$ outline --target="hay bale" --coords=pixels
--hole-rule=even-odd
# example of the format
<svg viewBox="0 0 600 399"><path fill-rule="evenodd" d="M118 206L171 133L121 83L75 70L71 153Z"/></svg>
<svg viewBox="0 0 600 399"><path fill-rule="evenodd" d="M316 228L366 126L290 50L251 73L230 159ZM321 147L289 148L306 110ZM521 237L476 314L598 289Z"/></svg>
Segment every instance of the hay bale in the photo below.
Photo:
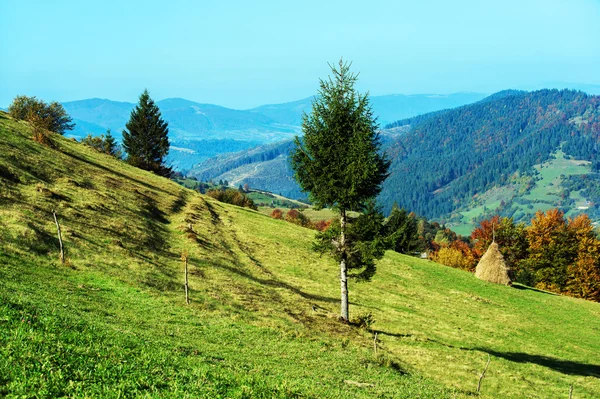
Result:
<svg viewBox="0 0 600 399"><path fill-rule="evenodd" d="M510 271L505 262L503 256L499 250L499 247L497 243L493 242L481 259L476 268L475 276L479 279L498 284L509 285L511 284Z"/></svg>

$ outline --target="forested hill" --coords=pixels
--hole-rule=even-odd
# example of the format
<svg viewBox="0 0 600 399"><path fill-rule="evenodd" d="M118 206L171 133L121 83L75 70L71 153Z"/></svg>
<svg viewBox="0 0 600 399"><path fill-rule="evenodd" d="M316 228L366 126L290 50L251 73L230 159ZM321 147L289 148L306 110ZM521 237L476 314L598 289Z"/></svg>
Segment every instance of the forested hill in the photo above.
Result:
<svg viewBox="0 0 600 399"><path fill-rule="evenodd" d="M459 108L459 107L455 108L450 108L438 110L395 121L384 126L383 131L392 130L398 128L404 128L418 125L433 118L442 116ZM517 90L505 90L486 97L480 100L479 103L488 102L492 102L506 97L522 95L526 94L528 92ZM468 104L460 107L468 107Z"/></svg>
<svg viewBox="0 0 600 399"><path fill-rule="evenodd" d="M507 90L488 97L476 103L401 120L386 126L382 131L383 147L393 161L390 173L379 199L387 213L394 203L422 215L460 227L465 234L482 218L497 214L528 222L535 211L559 207L570 216L583 211L595 220L600 220L600 186L598 158L600 98L575 91L544 90L533 92ZM290 141L225 156L215 157L195 167L190 173L202 180L221 179L285 195L297 199L303 197L287 161Z"/></svg>
<svg viewBox="0 0 600 399"><path fill-rule="evenodd" d="M534 173L532 167L550 159L553 153L562 148L565 153L578 159L592 161L597 156L600 137L600 97L569 90L543 90L534 92L505 92L474 104L447 111L435 113L427 118L416 118L408 133L398 137L395 143L386 149L393 161L390 174L379 200L388 208L396 201L401 206L431 218L447 217L490 188L507 184L517 177ZM396 122L395 127L402 126Z"/></svg>

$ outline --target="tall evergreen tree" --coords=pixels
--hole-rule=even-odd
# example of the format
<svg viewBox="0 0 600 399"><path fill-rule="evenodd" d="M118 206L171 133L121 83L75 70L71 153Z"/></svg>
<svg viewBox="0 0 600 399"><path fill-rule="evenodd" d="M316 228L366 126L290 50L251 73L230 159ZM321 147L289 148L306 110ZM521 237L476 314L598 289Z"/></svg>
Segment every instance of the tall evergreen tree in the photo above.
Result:
<svg viewBox="0 0 600 399"><path fill-rule="evenodd" d="M146 89L140 96L139 101L135 108L131 113L130 119L126 125L126 130L123 130L123 146L128 155L126 160L132 165L150 171L163 176L170 176L172 172L170 167L167 167L164 162L169 151L168 130L168 124L162 119L160 111L158 107L150 97Z"/></svg>
<svg viewBox="0 0 600 399"><path fill-rule="evenodd" d="M296 137L295 146L291 153L291 164L295 172L295 178L317 208L332 207L339 212L339 234L333 241L337 254L336 259L340 261L341 317L346 322L349 318L348 301L348 268L373 268L372 262L359 262L356 254L366 247L362 245L354 246L347 236L349 230L347 211L363 211L367 205L381 190L381 185L387 176L389 161L378 152L381 144L377 124L372 111L367 94L359 94L354 87L358 75L350 72L350 65L340 60L339 65L331 67L332 75L326 80L320 80L319 96L313 101L311 114L303 114L302 129L305 136L301 139ZM381 251L374 251L378 257L382 255ZM372 275L372 271L366 275Z"/></svg>

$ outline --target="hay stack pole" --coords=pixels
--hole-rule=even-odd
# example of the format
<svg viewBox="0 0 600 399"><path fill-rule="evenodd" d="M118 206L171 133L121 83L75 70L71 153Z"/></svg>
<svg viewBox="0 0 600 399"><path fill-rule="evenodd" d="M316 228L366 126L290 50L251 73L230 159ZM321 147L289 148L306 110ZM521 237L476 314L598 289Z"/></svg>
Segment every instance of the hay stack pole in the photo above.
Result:
<svg viewBox="0 0 600 399"><path fill-rule="evenodd" d="M494 240L477 265L475 275L479 279L498 284L509 285L512 283L509 274L509 270L499 249L498 245Z"/></svg>

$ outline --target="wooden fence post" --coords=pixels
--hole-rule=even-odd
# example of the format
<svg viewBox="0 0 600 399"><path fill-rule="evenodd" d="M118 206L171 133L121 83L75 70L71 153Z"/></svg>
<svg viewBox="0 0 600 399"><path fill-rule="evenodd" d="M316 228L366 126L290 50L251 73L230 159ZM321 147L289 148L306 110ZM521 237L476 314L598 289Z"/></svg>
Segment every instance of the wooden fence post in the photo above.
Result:
<svg viewBox="0 0 600 399"><path fill-rule="evenodd" d="M184 283L185 293L185 301L188 306L190 302L189 297L188 273L188 256L187 251L182 254L182 259L184 262L184 277L185 285Z"/></svg>
<svg viewBox="0 0 600 399"><path fill-rule="evenodd" d="M62 265L66 264L65 263L64 249L63 244L60 226L57 218L55 210L53 210L53 215L55 223L57 228L57 232L60 248L60 260Z"/></svg>
<svg viewBox="0 0 600 399"><path fill-rule="evenodd" d="M480 393L481 385L483 378L484 378L491 359L489 353L488 355L488 360L486 365L483 371L480 376L478 383L477 389L477 393Z"/></svg>
<svg viewBox="0 0 600 399"><path fill-rule="evenodd" d="M376 355L377 353L377 349L378 349L377 345L377 341L378 333L376 332L375 331L373 343L374 347L374 351Z"/></svg>

